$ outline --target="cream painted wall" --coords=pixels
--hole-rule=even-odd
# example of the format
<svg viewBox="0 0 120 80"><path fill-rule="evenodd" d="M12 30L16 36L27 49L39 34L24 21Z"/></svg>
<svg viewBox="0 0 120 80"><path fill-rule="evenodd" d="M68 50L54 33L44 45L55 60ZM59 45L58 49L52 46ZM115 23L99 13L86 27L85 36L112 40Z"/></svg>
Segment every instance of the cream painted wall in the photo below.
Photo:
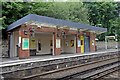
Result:
<svg viewBox="0 0 120 80"><path fill-rule="evenodd" d="M19 42L19 32L17 31L15 31L14 35L16 36L15 39L14 43L15 41L15 56L17 56L18 55L17 50L16 44L17 46Z"/></svg>
<svg viewBox="0 0 120 80"><path fill-rule="evenodd" d="M62 48L62 52L72 53L76 53L76 39L75 35L68 35L67 34L66 39L62 39L62 44L61 42ZM74 40L74 47L71 47L70 45L70 41L73 40ZM67 47L65 43L67 40L69 45Z"/></svg>
<svg viewBox="0 0 120 80"><path fill-rule="evenodd" d="M10 57L14 57L14 51L15 53L14 48L14 32L11 32L10 37Z"/></svg>
<svg viewBox="0 0 120 80"><path fill-rule="evenodd" d="M50 34L46 34L42 33L43 34L39 33L36 33L35 36L37 41L36 44L36 48L38 52L38 42L40 39L41 45L41 52L40 50L38 54L37 52L37 55L44 54L51 54L50 51L52 47L50 45L50 39L51 41L53 37L52 36L54 35Z"/></svg>
<svg viewBox="0 0 120 80"><path fill-rule="evenodd" d="M18 44L18 31L14 31L13 33L12 42L12 48L11 46L12 54L11 52L10 57L17 57L18 53L17 54L17 49L16 45Z"/></svg>

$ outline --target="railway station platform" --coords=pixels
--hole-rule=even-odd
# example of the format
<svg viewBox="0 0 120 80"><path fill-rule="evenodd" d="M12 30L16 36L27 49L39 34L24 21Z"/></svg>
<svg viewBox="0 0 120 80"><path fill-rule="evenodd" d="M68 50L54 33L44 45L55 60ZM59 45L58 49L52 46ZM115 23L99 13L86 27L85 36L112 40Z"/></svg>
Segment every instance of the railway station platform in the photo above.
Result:
<svg viewBox="0 0 120 80"><path fill-rule="evenodd" d="M66 53L68 54L63 54L55 56L49 55L41 55L31 56L30 58L24 59L19 59L18 57L12 58L2 58L1 61L0 65L5 65L5 64L9 65L9 64L14 65L14 63L17 64L18 63L19 64L32 62L41 61L45 61L57 59L67 58L81 56L89 55L98 54L106 53L111 52L115 52L119 50L117 49L108 49L110 50L102 51L95 52L91 53L93 52L85 53L81 54L83 53L75 53L73 54L69 53L71 54ZM13 64L11 64L11 63L12 63Z"/></svg>
<svg viewBox="0 0 120 80"><path fill-rule="evenodd" d="M91 55L96 54L100 54L104 53L115 52L119 50L117 49L110 49L105 51L93 52L92 54L92 52L81 54L83 53L75 53L73 54L69 53L71 54L66 53L68 54L63 54L55 56L49 55L43 55L31 56L30 58L24 59L19 59L18 57L12 58L2 58L1 61L0 66L3 65L1 66L6 65L11 65L18 64L27 63L39 61L47 61L57 59L67 58L80 56Z"/></svg>
<svg viewBox="0 0 120 80"><path fill-rule="evenodd" d="M0 64L0 68L2 68L2 72L0 72L3 76L4 77L12 77L16 76L17 78L21 78L32 75L40 73L43 74L47 72L49 72L65 68L73 66L80 65L93 62L97 61L111 58L115 58L117 59L119 55L120 51L116 49L113 49L109 50L103 51L91 53L78 54L80 53L72 54L65 54L54 56L49 55L45 56L33 56L27 59L11 58L3 58L1 63Z"/></svg>

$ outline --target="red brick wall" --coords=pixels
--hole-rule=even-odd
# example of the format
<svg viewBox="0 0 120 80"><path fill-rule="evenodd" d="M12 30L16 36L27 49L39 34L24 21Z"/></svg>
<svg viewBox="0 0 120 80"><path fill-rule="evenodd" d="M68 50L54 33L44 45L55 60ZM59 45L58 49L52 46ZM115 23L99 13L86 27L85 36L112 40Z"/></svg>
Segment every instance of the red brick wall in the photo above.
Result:
<svg viewBox="0 0 120 80"><path fill-rule="evenodd" d="M28 30L27 26L23 25L22 25L19 31L19 36L21 36L21 42L20 46L21 46L19 49L19 55L18 53L19 58L28 58L30 55L29 49L27 50L22 50L22 38L29 38L29 34L25 35L24 36L24 31L22 30Z"/></svg>
<svg viewBox="0 0 120 80"><path fill-rule="evenodd" d="M56 39L60 39L61 38L56 36L58 35L55 33L54 34L54 55L60 55L61 53L61 48L56 48Z"/></svg>
<svg viewBox="0 0 120 80"><path fill-rule="evenodd" d="M96 46L95 37L96 37L95 33L90 33L90 52L95 52L95 44ZM92 41L94 41L94 45L92 45Z"/></svg>
<svg viewBox="0 0 120 80"><path fill-rule="evenodd" d="M55 28L43 27L39 28L39 27L32 25L34 26L29 25L28 24L26 28L23 24L23 27L22 25L19 31L19 36L21 36L23 38L29 38L29 33L28 35L24 35L24 34L23 30L27 30L32 27L35 27L36 28L35 31L40 32L50 32L55 34L53 34L54 36L54 46L53 44L54 48L54 55L60 55L61 53L61 48L56 48L56 39L61 39L62 38L61 34L62 30L63 31L67 34L72 34L70 35L75 34L76 36L76 53L80 53L81 52L81 48L77 46L77 40L80 39L80 36L85 34L82 34L85 32L76 33L78 32L74 30L62 29L59 30ZM95 50L95 34L94 33L86 32L86 35L89 36L90 36L90 52L94 52ZM22 46L19 51L19 57L22 58L26 58L30 56L29 50L22 50ZM94 40L94 47L92 44L92 40ZM57 33L60 33L59 35L61 36L57 36Z"/></svg>
<svg viewBox="0 0 120 80"><path fill-rule="evenodd" d="M90 32L86 32L86 36L90 36Z"/></svg>
<svg viewBox="0 0 120 80"><path fill-rule="evenodd" d="M37 32L55 32L56 29L54 28L42 27L41 28L37 28L36 31Z"/></svg>

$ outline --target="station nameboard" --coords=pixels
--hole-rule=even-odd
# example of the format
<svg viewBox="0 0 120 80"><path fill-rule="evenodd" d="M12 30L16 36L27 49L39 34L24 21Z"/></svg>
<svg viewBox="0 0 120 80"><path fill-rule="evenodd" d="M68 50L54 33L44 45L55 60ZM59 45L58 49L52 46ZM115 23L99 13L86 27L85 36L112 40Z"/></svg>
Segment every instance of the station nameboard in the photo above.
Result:
<svg viewBox="0 0 120 80"><path fill-rule="evenodd" d="M22 49L25 50L29 49L29 38L22 38Z"/></svg>

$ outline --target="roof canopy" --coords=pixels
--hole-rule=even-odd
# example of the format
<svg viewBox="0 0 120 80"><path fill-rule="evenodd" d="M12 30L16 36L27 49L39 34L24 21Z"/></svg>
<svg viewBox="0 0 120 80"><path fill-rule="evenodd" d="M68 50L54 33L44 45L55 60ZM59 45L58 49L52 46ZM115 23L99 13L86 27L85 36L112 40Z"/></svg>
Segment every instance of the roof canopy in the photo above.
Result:
<svg viewBox="0 0 120 80"><path fill-rule="evenodd" d="M98 27L94 26L86 25L88 24L83 24L75 22L73 22L65 20L57 19L49 17L37 15L35 14L30 14L20 19L13 23L8 26L7 31L9 31L16 28L21 25L31 21L36 22L42 24L42 23L45 24L49 24L61 27L66 26L71 28L84 29L82 30L86 29L84 30L95 31L97 34L97 32L102 33L107 31L107 29L105 28Z"/></svg>

